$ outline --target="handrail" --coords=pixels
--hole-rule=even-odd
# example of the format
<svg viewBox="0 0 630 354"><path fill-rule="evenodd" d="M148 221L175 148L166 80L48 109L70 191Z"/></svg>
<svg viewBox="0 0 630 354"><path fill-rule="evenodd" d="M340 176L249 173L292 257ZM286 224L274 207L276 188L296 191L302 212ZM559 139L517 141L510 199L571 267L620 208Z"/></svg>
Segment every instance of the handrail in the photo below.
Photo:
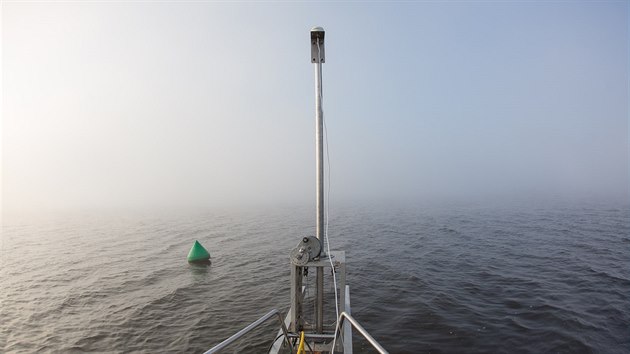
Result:
<svg viewBox="0 0 630 354"><path fill-rule="evenodd" d="M293 347L290 342L287 329L281 316L277 309L274 309L269 312L257 320L253 322L241 330L204 353L205 354L210 354L217 353L258 326L266 321L276 314L280 322L285 339L291 350L293 353Z"/></svg>
<svg viewBox="0 0 630 354"><path fill-rule="evenodd" d="M383 348L353 317L349 314L344 311L340 314L335 331L335 336L333 340L333 344L332 348L334 348L334 344L337 338L337 334L341 332L339 330L341 327L341 323L346 319L351 323L353 327L357 329L360 334L381 354L389 354L388 351Z"/></svg>

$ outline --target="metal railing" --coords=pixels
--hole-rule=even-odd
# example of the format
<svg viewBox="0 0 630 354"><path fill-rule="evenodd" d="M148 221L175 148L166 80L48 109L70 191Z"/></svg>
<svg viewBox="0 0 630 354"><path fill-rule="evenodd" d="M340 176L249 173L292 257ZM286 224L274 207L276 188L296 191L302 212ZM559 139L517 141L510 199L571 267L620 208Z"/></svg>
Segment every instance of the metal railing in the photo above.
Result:
<svg viewBox="0 0 630 354"><path fill-rule="evenodd" d="M277 309L274 309L230 337L223 341L204 353L205 354L210 354L217 353L257 327L275 315L280 321L285 340L291 351L293 354L294 349L289 339L289 334L286 326L280 314ZM334 343L335 343L339 334L341 334L341 329L345 319L381 354L389 354L388 351L383 348L350 314L344 311L340 315L336 327L331 348L335 347ZM351 338L346 331L345 339Z"/></svg>
<svg viewBox="0 0 630 354"><path fill-rule="evenodd" d="M274 309L269 312L257 320L247 326L241 330L204 353L205 354L210 354L217 353L237 340L275 315L277 316L281 324L281 328L284 334L285 340L293 353L293 347L291 343L290 343L288 331L280 314L277 309Z"/></svg>
<svg viewBox="0 0 630 354"><path fill-rule="evenodd" d="M353 327L381 354L388 354L388 351L383 348L352 316L344 311L339 316L339 317L335 332L335 336L333 342L333 348L342 324L344 320L348 320Z"/></svg>

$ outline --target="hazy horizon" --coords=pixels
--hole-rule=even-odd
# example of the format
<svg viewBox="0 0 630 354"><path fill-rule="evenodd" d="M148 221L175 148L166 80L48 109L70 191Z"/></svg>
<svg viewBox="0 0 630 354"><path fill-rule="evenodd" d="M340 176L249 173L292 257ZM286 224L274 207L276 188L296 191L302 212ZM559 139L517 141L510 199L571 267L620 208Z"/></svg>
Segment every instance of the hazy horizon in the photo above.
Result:
<svg viewBox="0 0 630 354"><path fill-rule="evenodd" d="M2 2L2 211L144 208L183 208L249 205L310 205L315 196L314 129L314 82L309 43L309 28L318 25L326 29L326 62L323 67L324 105L331 159L331 203L345 204L362 201L417 202L540 200L593 200L623 202L629 201L628 88L629 11L628 2L518 2L322 3L225 3L105 2L34 3Z"/></svg>

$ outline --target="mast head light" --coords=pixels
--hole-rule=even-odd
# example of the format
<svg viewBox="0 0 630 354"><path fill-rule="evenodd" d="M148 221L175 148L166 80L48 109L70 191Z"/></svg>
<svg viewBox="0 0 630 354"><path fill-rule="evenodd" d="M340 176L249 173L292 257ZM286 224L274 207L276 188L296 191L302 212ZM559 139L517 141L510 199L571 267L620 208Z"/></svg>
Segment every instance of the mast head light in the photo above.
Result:
<svg viewBox="0 0 630 354"><path fill-rule="evenodd" d="M325 32L323 28L319 26L316 26L311 29L311 35L313 35L313 33L320 33L320 31L323 38L324 32Z"/></svg>
<svg viewBox="0 0 630 354"><path fill-rule="evenodd" d="M318 26L312 28L310 32L311 40L311 63L324 63L325 61L324 39L325 33L324 29Z"/></svg>

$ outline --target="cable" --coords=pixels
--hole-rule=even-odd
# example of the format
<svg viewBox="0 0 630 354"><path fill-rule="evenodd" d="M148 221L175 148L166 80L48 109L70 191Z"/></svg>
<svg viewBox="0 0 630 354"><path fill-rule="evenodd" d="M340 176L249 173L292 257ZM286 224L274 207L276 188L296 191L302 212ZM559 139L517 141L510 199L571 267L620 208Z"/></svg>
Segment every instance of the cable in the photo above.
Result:
<svg viewBox="0 0 630 354"><path fill-rule="evenodd" d="M304 345L305 337L304 331L301 331L300 335L300 339L297 351L297 354L303 354L304 350Z"/></svg>
<svg viewBox="0 0 630 354"><path fill-rule="evenodd" d="M308 347L310 352L313 353L314 353L313 349L312 348L308 342L309 341L305 341L306 346Z"/></svg>
<svg viewBox="0 0 630 354"><path fill-rule="evenodd" d="M286 335L283 334L285 333L282 333L278 335L271 343L267 350L267 352L268 354L273 347L273 346L277 341L280 338ZM289 336L288 340L291 341L291 337L297 337L297 334L290 332L289 331ZM291 344L294 345L295 343Z"/></svg>
<svg viewBox="0 0 630 354"><path fill-rule="evenodd" d="M273 347L273 346L280 337L284 336L284 333L281 333L281 334L277 336L274 340L275 341L272 341L266 352L269 353L270 351Z"/></svg>
<svg viewBox="0 0 630 354"><path fill-rule="evenodd" d="M319 70L320 92L319 91L321 103L320 106L324 129L324 133L326 152L326 160L328 169L327 172L328 181L327 186L327 198L328 204L330 204L330 163L328 140L327 128L323 112L323 93L322 74L322 70ZM339 316L339 311L337 287L336 276L334 265L330 256L330 245L328 236L329 218L330 205L329 205L325 209L326 214L325 219L324 240L326 244L328 257L331 266L333 278L335 299L336 319L337 320ZM319 65L321 65L321 51L319 39L317 41Z"/></svg>
<svg viewBox="0 0 630 354"><path fill-rule="evenodd" d="M339 320L336 324L335 329L333 340L331 348L331 352L334 352L334 350L336 342L337 336L337 332L339 331L339 327L340 323Z"/></svg>

